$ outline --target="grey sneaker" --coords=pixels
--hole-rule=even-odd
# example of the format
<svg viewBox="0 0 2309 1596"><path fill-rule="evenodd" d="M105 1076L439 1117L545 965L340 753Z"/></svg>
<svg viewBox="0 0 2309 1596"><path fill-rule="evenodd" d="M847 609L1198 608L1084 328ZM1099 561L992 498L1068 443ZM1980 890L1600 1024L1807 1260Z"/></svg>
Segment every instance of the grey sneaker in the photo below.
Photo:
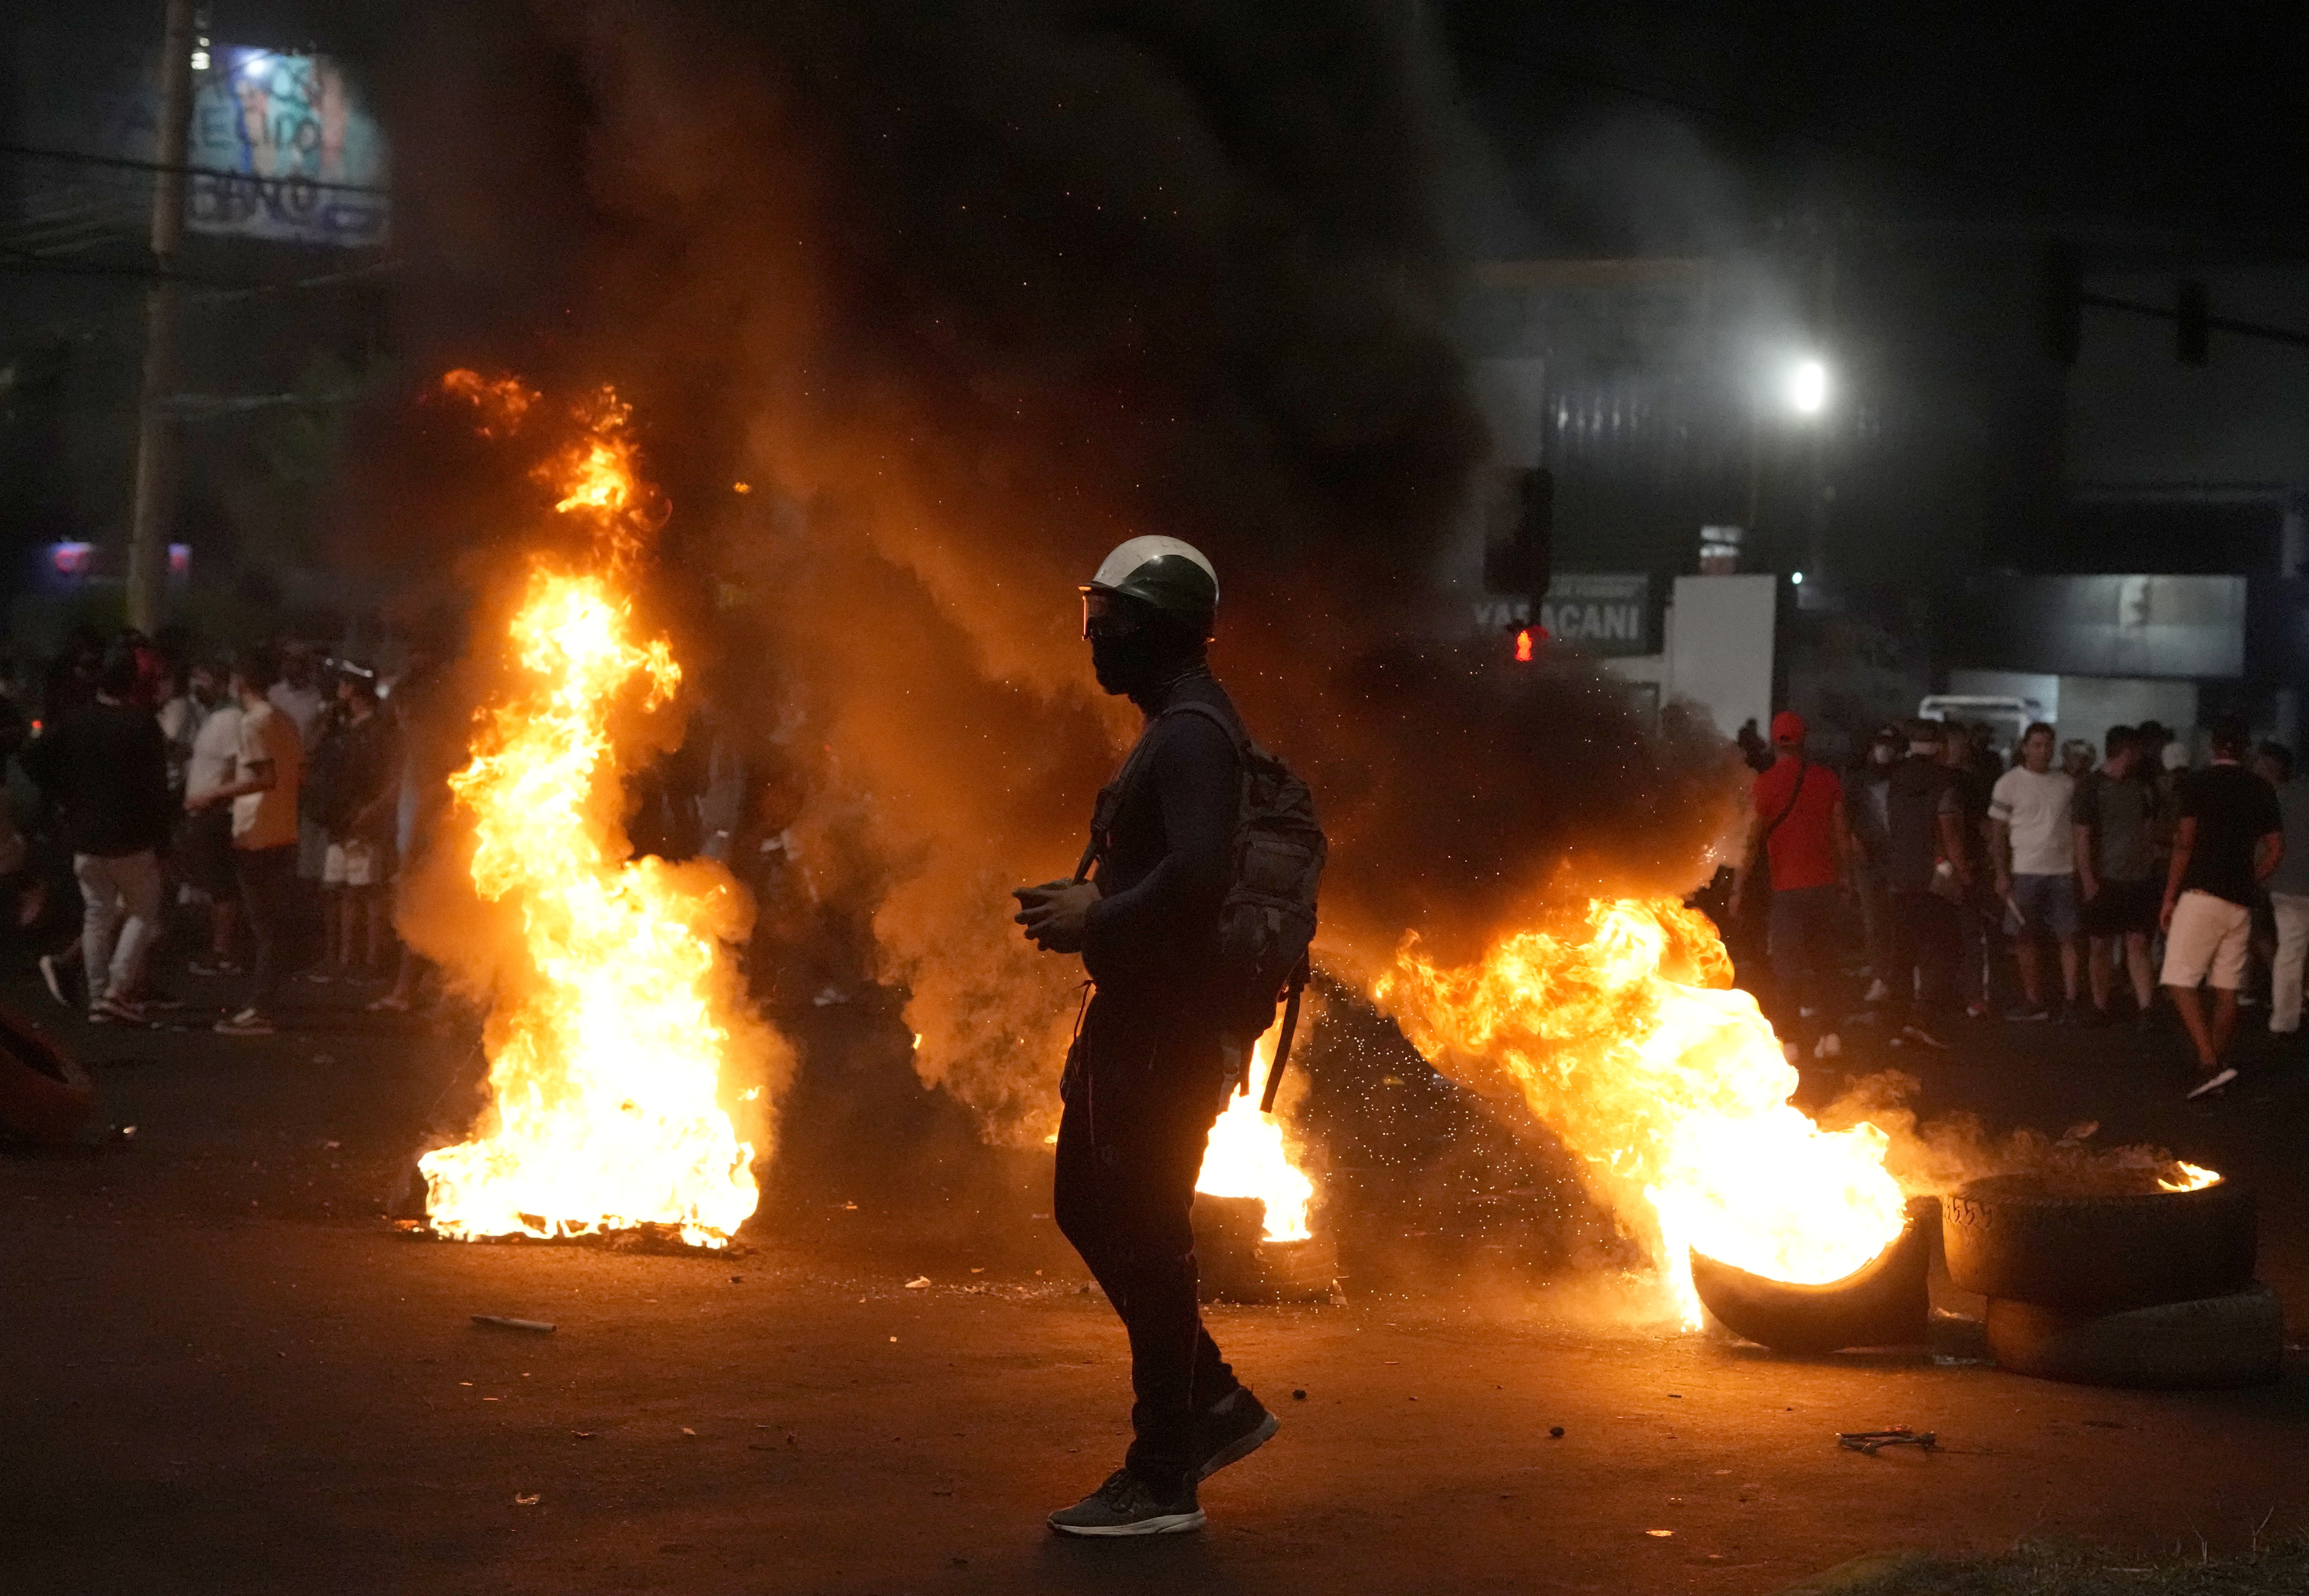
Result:
<svg viewBox="0 0 2309 1596"><path fill-rule="evenodd" d="M2217 1072L2202 1077L2185 1095L2186 1100L2194 1100L2220 1091L2237 1079L2238 1073L2235 1067L2223 1067Z"/></svg>
<svg viewBox="0 0 2309 1596"><path fill-rule="evenodd" d="M97 999L91 1004L90 1017L91 1022L117 1022L140 1026L151 1024L150 1018L140 1005L129 999L108 996Z"/></svg>
<svg viewBox="0 0 2309 1596"><path fill-rule="evenodd" d="M253 1037L273 1035L276 1029L271 1019L255 1007L249 1007L227 1019L219 1021L213 1029L218 1033L231 1036Z"/></svg>
<svg viewBox="0 0 2309 1596"><path fill-rule="evenodd" d="M1054 1531L1076 1536L1114 1537L1179 1533L1201 1528L1206 1520L1198 1505L1193 1482L1182 1483L1175 1497L1162 1495L1127 1466L1112 1474L1099 1489L1075 1505L1051 1513L1047 1521Z"/></svg>
<svg viewBox="0 0 2309 1596"><path fill-rule="evenodd" d="M1280 1421L1246 1388L1239 1388L1206 1411L1198 1423L1197 1441L1203 1454L1196 1478L1204 1480L1221 1470L1246 1457L1277 1433Z"/></svg>

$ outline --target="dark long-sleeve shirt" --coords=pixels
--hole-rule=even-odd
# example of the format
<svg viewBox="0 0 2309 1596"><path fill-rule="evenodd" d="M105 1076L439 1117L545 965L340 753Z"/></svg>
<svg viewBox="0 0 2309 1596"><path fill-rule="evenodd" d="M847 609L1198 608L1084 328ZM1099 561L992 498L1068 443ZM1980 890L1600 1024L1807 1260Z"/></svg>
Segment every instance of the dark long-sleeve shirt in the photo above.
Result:
<svg viewBox="0 0 2309 1596"><path fill-rule="evenodd" d="M20 757L28 772L61 814L63 838L73 853L117 858L162 847L169 836L176 807L168 788L166 739L151 712L122 703L99 702L67 714L60 723L26 746Z"/></svg>
<svg viewBox="0 0 2309 1596"><path fill-rule="evenodd" d="M1206 669L1175 680L1146 710L1149 717L1143 745L1104 840L1095 878L1103 896L1087 912L1084 960L1103 999L1132 1007L1192 1005L1207 991L1215 956L1218 914L1228 884L1241 793L1241 767L1232 741L1209 717L1193 712L1163 715L1172 705L1190 701L1211 704L1239 728L1241 720L1224 691Z"/></svg>

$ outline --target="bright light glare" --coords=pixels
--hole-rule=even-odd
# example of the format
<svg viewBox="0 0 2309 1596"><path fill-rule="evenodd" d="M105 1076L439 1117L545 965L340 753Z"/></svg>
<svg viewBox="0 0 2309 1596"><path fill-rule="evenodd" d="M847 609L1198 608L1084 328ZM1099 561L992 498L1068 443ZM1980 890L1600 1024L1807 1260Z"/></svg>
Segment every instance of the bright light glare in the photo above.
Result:
<svg viewBox="0 0 2309 1596"><path fill-rule="evenodd" d="M1818 359L1805 359L1796 364L1789 374L1787 394L1792 408L1801 415L1816 415L1823 408L1827 395L1828 375L1825 366Z"/></svg>
<svg viewBox="0 0 2309 1596"><path fill-rule="evenodd" d="M1792 573L1792 584L1801 586L1804 580L1803 573L1800 571Z"/></svg>

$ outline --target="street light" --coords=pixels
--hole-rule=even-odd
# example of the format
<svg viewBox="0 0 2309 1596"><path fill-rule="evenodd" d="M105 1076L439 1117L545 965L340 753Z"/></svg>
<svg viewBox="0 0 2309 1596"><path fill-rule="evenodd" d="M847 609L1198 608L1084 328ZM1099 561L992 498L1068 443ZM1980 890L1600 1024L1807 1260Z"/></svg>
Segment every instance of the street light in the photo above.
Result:
<svg viewBox="0 0 2309 1596"><path fill-rule="evenodd" d="M1828 372L1823 363L1816 358L1805 358L1797 362L1789 371L1786 385L1786 398L1791 408L1799 414L1807 417L1818 414L1824 407L1828 391Z"/></svg>

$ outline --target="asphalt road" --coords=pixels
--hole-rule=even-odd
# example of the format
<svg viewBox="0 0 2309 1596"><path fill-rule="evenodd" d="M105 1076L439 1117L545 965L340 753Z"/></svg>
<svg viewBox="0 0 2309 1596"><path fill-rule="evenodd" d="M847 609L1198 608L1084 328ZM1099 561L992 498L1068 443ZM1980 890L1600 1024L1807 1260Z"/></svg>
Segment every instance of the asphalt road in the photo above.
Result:
<svg viewBox="0 0 2309 1596"><path fill-rule="evenodd" d="M878 1082L890 1107L863 1113L834 1071L789 1106L786 1167L733 1256L658 1255L583 1247L470 1246L409 1239L385 1224L382 1201L463 1056L461 1042L417 1022L371 1023L335 988L316 992L296 1031L237 1043L194 1030L92 1031L22 987L12 995L91 1061L125 1140L70 1155L0 1157L0 1273L10 1354L0 1395L0 1589L12 1592L1278 1591L1771 1592L1847 1557L1888 1548L1989 1549L2045 1534L2125 1548L2231 1549L2309 1524L2309 1380L2297 1356L2276 1388L2161 1395L2063 1386L1906 1353L1794 1360L1631 1323L1611 1279L1567 1266L1429 1270L1416 1291L1367 1268L1340 1307L1214 1309L1222 1344L1284 1421L1274 1444L1204 1488L1207 1531L1157 1542L1072 1544L1048 1535L1041 1514L1097 1484L1124 1445L1127 1386L1120 1331L1047 1221L1040 1154L994 1160L956 1140L912 1082L875 1075L877 1014L823 1015L807 1047ZM1997 1126L2102 1120L2104 1139L2148 1138L2258 1182L2264 1195L2263 1274L2286 1295L2296 1336L2309 1317L2309 1235L2302 1169L2309 1069L2261 1048L2241 1086L2210 1107L2178 1103L2176 1046L2122 1032L1979 1027L1923 1067L1926 1109L1972 1108ZM1937 1453L1838 1451L1834 1433L1902 1423L1938 1432ZM930 1150L900 1182L857 1157L862 1121ZM1831 1095L1844 1074L1893 1061L1856 1034L1844 1059L1807 1077L1808 1096ZM476 1312L552 1321L549 1336L476 1328Z"/></svg>

